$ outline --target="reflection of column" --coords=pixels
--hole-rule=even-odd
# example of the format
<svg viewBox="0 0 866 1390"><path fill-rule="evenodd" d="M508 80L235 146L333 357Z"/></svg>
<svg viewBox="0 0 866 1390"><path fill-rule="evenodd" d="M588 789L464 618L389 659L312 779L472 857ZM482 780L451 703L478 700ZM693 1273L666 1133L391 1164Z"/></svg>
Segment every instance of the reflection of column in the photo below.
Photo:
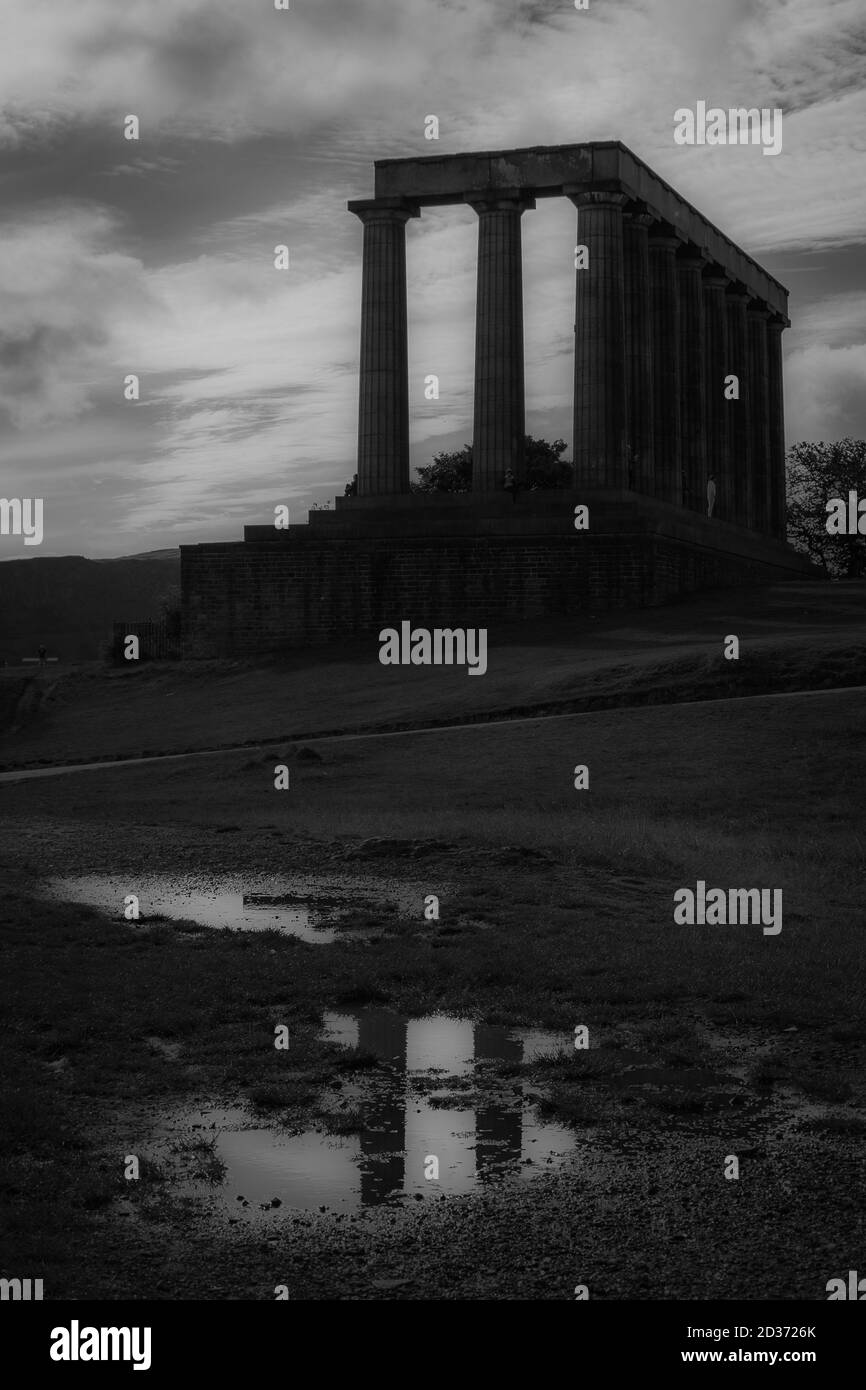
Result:
<svg viewBox="0 0 866 1390"><path fill-rule="evenodd" d="M783 380L783 364L781 336L787 324L781 317L774 315L767 325L768 373L770 449L769 472L770 530L773 535L782 540L786 540L787 530Z"/></svg>
<svg viewBox="0 0 866 1390"><path fill-rule="evenodd" d="M769 528L768 476L770 460L770 433L768 384L767 322L770 313L762 304L754 303L747 310L749 346L750 421L752 446L752 527L765 534Z"/></svg>
<svg viewBox="0 0 866 1390"><path fill-rule="evenodd" d="M679 343L679 292L676 265L676 252L680 242L678 237L661 231L649 237L653 340L655 496L661 500L678 503L681 496L680 374Z"/></svg>
<svg viewBox="0 0 866 1390"><path fill-rule="evenodd" d="M731 471L733 521L742 526L748 526L750 522L751 496L751 435L749 419L750 392L749 381L749 354L746 309L750 296L740 287L735 287L727 292L728 349L726 375L734 374L738 379L740 397L725 402L728 419L729 456Z"/></svg>
<svg viewBox="0 0 866 1390"><path fill-rule="evenodd" d="M407 1065L410 1081L406 1126L406 1163L405 1192L433 1195L471 1191L474 1179L474 1152L470 1141L474 1120L471 1092L460 1084L460 1078L470 1079L473 1067L473 1024L467 1019L438 1015L409 1021L407 1032ZM439 1159L439 1179L424 1178L425 1159L432 1154ZM436 1090L454 1093L445 1107L425 1094L431 1082ZM419 1072L423 1077L423 1091L419 1095L411 1084Z"/></svg>
<svg viewBox="0 0 866 1390"><path fill-rule="evenodd" d="M648 231L654 220L651 215L636 210L626 215L624 222L624 248L626 347L628 366L628 424L626 445L628 487L652 495L654 483L653 444L652 323L650 297Z"/></svg>
<svg viewBox="0 0 866 1390"><path fill-rule="evenodd" d="M476 1061L488 1060L521 1062L523 1058L523 1046L520 1040L509 1037L506 1027L476 1024L474 1028L474 1057Z"/></svg>
<svg viewBox="0 0 866 1390"><path fill-rule="evenodd" d="M507 1109L503 1104L485 1103L476 1110L475 1132L476 1136L475 1156L476 1176L482 1182L498 1178L512 1165L519 1164L522 1150L522 1108L518 1102Z"/></svg>
<svg viewBox="0 0 866 1390"><path fill-rule="evenodd" d="M521 217L524 210L534 207L534 200L518 194L491 192L488 196L468 198L478 216L478 247L473 464L473 492L488 492L503 488L506 471L511 471L516 480L522 478L525 426Z"/></svg>
<svg viewBox="0 0 866 1390"><path fill-rule="evenodd" d="M389 200L362 200L348 205L364 224L358 453L358 495L402 493L409 491L409 418L405 222L418 211L403 205L399 199Z"/></svg>
<svg viewBox="0 0 866 1390"><path fill-rule="evenodd" d="M706 507L705 367L704 314L702 275L705 258L696 247L685 247L677 259L679 286L679 336L681 375L680 409L683 495L683 505L689 509L704 512Z"/></svg>
<svg viewBox="0 0 866 1390"><path fill-rule="evenodd" d="M728 440L728 421L724 382L727 366L727 313L725 292L730 278L717 269L704 276L704 301L706 346L705 361L706 423L706 475L704 483L704 497L706 506L706 487L708 476L713 475L716 481L716 498L714 516L728 520L732 516L731 485Z"/></svg>
<svg viewBox="0 0 866 1390"><path fill-rule="evenodd" d="M405 1079L402 1084L388 1085L366 1108L365 1127L360 1136L360 1146L363 1157L360 1170L362 1205L378 1204L403 1189L405 1173ZM373 1053L393 1067L405 1078L406 1064L406 1024L399 1018L377 1011L359 1013L359 1050Z"/></svg>
<svg viewBox="0 0 866 1390"><path fill-rule="evenodd" d="M626 371L623 236L623 208L628 200L625 195L603 192L582 192L569 195L579 209L577 242L589 248L589 268L576 270L574 415L574 457L576 485L619 488L627 486L627 466L625 449L628 381Z"/></svg>
<svg viewBox="0 0 866 1390"><path fill-rule="evenodd" d="M500 1176L505 1167L520 1161L522 1149L522 1106L518 1104L509 1108L491 1101L476 1110L475 1133L476 1137L475 1158L477 1180L484 1182ZM474 1054L476 1060L504 1060L520 1062L523 1056L522 1042L507 1036L507 1029L476 1024Z"/></svg>

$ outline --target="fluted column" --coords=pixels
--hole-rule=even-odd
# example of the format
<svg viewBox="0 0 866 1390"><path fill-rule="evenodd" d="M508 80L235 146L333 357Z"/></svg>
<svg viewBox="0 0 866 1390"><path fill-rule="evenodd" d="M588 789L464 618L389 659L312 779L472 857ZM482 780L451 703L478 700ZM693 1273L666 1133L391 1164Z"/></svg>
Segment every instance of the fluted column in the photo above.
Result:
<svg viewBox="0 0 866 1390"><path fill-rule="evenodd" d="M781 338L786 324L782 318L774 315L767 324L769 419L770 440L769 477L770 530L778 539L785 540L787 535L787 522L783 378L783 362Z"/></svg>
<svg viewBox="0 0 866 1390"><path fill-rule="evenodd" d="M679 316L679 291L676 253L681 241L678 237L661 232L649 237L653 352L653 361L655 497L679 504L682 490L681 464Z"/></svg>
<svg viewBox="0 0 866 1390"><path fill-rule="evenodd" d="M750 407L751 403L747 309L750 297L748 293L736 286L729 289L726 296L728 330L726 375L734 375L738 378L739 398L724 401L728 420L728 437L732 495L732 518L738 525L750 526L752 478Z"/></svg>
<svg viewBox="0 0 866 1390"><path fill-rule="evenodd" d="M358 450L358 495L403 493L409 491L409 417L405 222L419 212L396 199L355 201L348 206L364 225L363 258Z"/></svg>
<svg viewBox="0 0 866 1390"><path fill-rule="evenodd" d="M767 323L770 316L769 311L761 305L753 302L747 310L749 345L750 420L752 448L752 527L765 534L769 529L769 474L771 453L768 380Z"/></svg>
<svg viewBox="0 0 866 1390"><path fill-rule="evenodd" d="M524 358L521 226L522 212L534 206L534 200L515 193L495 191L486 196L467 198L478 215L478 248L473 461L473 492L501 490L508 470L519 480L523 473L523 440L525 433Z"/></svg>
<svg viewBox="0 0 866 1390"><path fill-rule="evenodd" d="M652 323L650 292L648 230L653 223L653 217L637 208L626 213L624 223L625 325L628 371L628 419L626 443L627 477L628 486L643 493L652 494L654 486L653 390Z"/></svg>
<svg viewBox="0 0 866 1390"><path fill-rule="evenodd" d="M706 512L705 367L705 329L702 272L706 259L696 247L688 246L681 251L677 260L679 284L679 337L681 382L680 399L682 502L690 510Z"/></svg>
<svg viewBox="0 0 866 1390"><path fill-rule="evenodd" d="M706 417L706 473L704 492L706 507L706 480L713 475L716 482L716 499L714 516L730 520L733 512L731 474L728 439L727 403L724 394L724 381L727 369L727 324L726 293L729 277L717 270L704 275Z"/></svg>
<svg viewBox="0 0 866 1390"><path fill-rule="evenodd" d="M568 194L578 208L578 243L588 246L589 268L576 270L574 409L574 448L575 482L589 486L620 488L627 487L626 435L628 391L626 367L623 235L623 209L628 200L623 194L587 191Z"/></svg>

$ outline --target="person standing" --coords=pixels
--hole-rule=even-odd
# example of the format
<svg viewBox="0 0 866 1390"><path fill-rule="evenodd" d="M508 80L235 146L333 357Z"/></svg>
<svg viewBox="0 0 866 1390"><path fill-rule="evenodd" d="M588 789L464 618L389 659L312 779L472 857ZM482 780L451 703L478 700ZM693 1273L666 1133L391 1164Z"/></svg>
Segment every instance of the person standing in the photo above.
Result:
<svg viewBox="0 0 866 1390"><path fill-rule="evenodd" d="M716 499L716 483L714 475L710 475L707 484L707 514L708 518L713 517Z"/></svg>

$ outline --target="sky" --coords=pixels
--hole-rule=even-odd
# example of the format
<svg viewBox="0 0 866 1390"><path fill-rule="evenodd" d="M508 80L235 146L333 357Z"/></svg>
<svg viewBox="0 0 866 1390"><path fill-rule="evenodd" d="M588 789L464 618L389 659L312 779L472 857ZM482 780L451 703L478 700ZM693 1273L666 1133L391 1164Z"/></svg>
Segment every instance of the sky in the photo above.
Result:
<svg viewBox="0 0 866 1390"><path fill-rule="evenodd" d="M372 196L374 159L619 139L789 289L792 326L784 335L787 441L866 437L866 13L860 0L595 0L579 11L571 0L291 0L284 10L265 0L0 0L0 496L44 499L44 539L39 549L0 535L0 558L72 554L101 558L205 541L242 539L243 524L271 522L275 505L288 504L293 522L339 495L355 470L362 228L346 201ZM471 440L477 217L470 208L427 209L407 227L412 464ZM566 199L548 199L523 217L527 431L571 442L575 209ZM784 146L774 158L755 146L682 146L674 142L675 111L698 103L782 109ZM289 246L289 270L274 269L274 247ZM123 399L129 373L139 376L140 400ZM437 402L423 396L428 372L441 380ZM139 118L139 140L124 139L125 116ZM424 139L428 115L439 118L439 141Z"/></svg>

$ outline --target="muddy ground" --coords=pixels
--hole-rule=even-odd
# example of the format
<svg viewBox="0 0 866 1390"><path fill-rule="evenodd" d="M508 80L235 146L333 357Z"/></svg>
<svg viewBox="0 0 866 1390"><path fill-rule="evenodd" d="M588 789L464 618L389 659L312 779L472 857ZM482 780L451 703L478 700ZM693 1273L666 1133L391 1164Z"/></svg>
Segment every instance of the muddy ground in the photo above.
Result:
<svg viewBox="0 0 866 1390"><path fill-rule="evenodd" d="M44 1279L46 1298L299 1299L573 1299L580 1284L593 1299L825 1299L827 1280L863 1266L862 1172L866 1131L863 913L865 705L856 689L619 709L471 728L314 742L279 737L242 752L0 783L0 901L4 1142L0 1178L0 1274ZM90 671L5 737L7 765L70 754L219 744L227 709L241 729L247 699L257 736L305 718L327 728L353 713L350 687L340 710L317 703L316 691L335 688L326 664L297 671L154 670L130 681ZM501 703L582 697L584 676L605 700L647 683L647 665L583 671L565 636L556 651L514 649L495 696ZM782 890L783 931L768 937L759 924L701 927L673 922L673 892L695 882ZM861 677L862 643L822 651L796 637L797 602L790 599L784 664L775 664L770 616L756 609L752 628L766 627L760 679L843 686ZM403 693L407 717L466 713L466 677L430 698L410 680ZM681 697L729 681L719 651L692 664ZM839 641L861 594L841 591ZM357 711L362 720L376 702L380 670ZM282 1155L300 1164L293 1188L283 1184ZM427 1178L424 1160L440 1146L442 1173ZM677 673L666 665L653 689L660 700ZM523 1030L544 1030L551 1043L533 1051ZM706 630L731 630L717 602ZM438 1071L411 1060L423 1040ZM575 766L589 768L589 790L575 789ZM139 919L123 915L127 895L139 897ZM276 768L289 769L290 787L275 790ZM574 1047L575 1027L587 1027L587 1049ZM252 1145L258 1168L236 1166ZM600 643L623 644L621 625Z"/></svg>
<svg viewBox="0 0 866 1390"><path fill-rule="evenodd" d="M666 877L570 865L541 850L352 837L289 844L274 829L160 827L32 820L23 822L3 908L4 957L12 1023L6 1045L10 1155L4 1166L4 1266L39 1272L51 1297L269 1299L284 1285L290 1299L572 1299L579 1284L595 1299L824 1298L826 1281L859 1259L866 1031L845 1015L841 978L829 998L774 987L775 970L755 946L746 976L723 938L711 947L663 921ZM370 1061L320 1040L322 1015L373 1005L411 1017L440 1013L558 1029L565 1047L535 1063L486 1067L482 1085L488 1095L524 1087L533 1113L559 1122L575 1135L574 1148L532 1179L506 1171L463 1195L337 1210L246 1212L237 1219L206 1198L207 1172L191 1197L152 1135L177 1105L242 1107L248 1124L284 1132L333 1131L341 1086L354 1085ZM342 880L366 913L367 937L314 946L281 933L235 933L111 914L33 896L47 865L53 874L150 872L190 874L205 882L230 872L255 880L317 871ZM423 882L442 897L439 922L376 907L376 886L382 880ZM643 969L659 931L676 935L667 968ZM568 1048L568 1036L579 1021L591 1030L587 1053ZM293 1043L278 1054L272 1040L275 1024L287 1023ZM130 1153L142 1160L137 1182L122 1177ZM723 1176L731 1154L740 1162L739 1180ZM840 925L834 954L854 946Z"/></svg>

